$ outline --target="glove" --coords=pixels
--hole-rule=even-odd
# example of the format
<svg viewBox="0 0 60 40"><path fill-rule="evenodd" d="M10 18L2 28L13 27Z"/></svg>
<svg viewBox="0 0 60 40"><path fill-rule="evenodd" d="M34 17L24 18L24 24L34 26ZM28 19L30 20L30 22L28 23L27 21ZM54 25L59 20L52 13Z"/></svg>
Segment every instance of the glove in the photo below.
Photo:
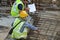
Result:
<svg viewBox="0 0 60 40"><path fill-rule="evenodd" d="M29 8L25 8L26 11L29 11Z"/></svg>
<svg viewBox="0 0 60 40"><path fill-rule="evenodd" d="M36 34L41 32L39 31L41 30L35 30L34 33L36 33Z"/></svg>
<svg viewBox="0 0 60 40"><path fill-rule="evenodd" d="M24 4L28 4L28 1L23 1Z"/></svg>

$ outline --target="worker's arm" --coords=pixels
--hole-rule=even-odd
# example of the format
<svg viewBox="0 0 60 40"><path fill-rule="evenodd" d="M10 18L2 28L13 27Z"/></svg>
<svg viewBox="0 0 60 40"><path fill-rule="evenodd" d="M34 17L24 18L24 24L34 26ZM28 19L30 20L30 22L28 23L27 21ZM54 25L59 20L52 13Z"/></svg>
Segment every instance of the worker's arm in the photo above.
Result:
<svg viewBox="0 0 60 40"><path fill-rule="evenodd" d="M27 21L25 24L25 27L27 27L33 30L38 30L38 28L34 26L33 25L28 23Z"/></svg>
<svg viewBox="0 0 60 40"><path fill-rule="evenodd" d="M24 27L27 27L33 30L35 30L34 33L39 33L41 31L39 29L31 24L30 25L27 21L25 24L26 26Z"/></svg>
<svg viewBox="0 0 60 40"><path fill-rule="evenodd" d="M20 32L23 32L24 28L27 27L33 30L36 30L33 32L37 33L41 31L39 30L38 29L38 28L34 26L33 25L28 23L29 22L26 22L21 29Z"/></svg>

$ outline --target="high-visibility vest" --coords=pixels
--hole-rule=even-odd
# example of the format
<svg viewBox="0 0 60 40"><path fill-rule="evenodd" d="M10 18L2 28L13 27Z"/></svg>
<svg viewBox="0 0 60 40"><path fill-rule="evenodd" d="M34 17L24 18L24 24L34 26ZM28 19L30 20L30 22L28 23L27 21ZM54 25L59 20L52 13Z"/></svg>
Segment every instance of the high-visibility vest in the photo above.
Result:
<svg viewBox="0 0 60 40"><path fill-rule="evenodd" d="M16 0L13 5L11 10L11 14L14 18L15 17L19 15L19 11L20 11L18 8L18 4L22 4L23 6L22 10L24 10L24 5L22 1L18 0Z"/></svg>
<svg viewBox="0 0 60 40"><path fill-rule="evenodd" d="M23 38L26 39L27 36L27 33L28 33L28 28L26 27L24 28L23 32L20 32L20 30L22 27L24 25L25 21L20 22L21 20L19 18L16 18L16 20L14 22L13 26L15 26L17 23L19 23L14 29L14 28L11 36L12 38L20 39L20 38ZM20 23L19 22L20 22Z"/></svg>

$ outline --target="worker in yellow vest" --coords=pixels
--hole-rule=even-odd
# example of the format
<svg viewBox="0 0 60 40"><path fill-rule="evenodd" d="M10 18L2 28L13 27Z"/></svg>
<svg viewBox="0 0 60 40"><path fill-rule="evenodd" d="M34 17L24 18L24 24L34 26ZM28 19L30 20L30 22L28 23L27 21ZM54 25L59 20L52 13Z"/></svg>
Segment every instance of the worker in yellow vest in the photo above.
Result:
<svg viewBox="0 0 60 40"><path fill-rule="evenodd" d="M13 23L13 30L12 30L12 33L11 36L13 39L17 40L17 39L23 40L27 38L27 33L28 33L28 30L29 28L33 30L38 30L39 29L34 26L32 24L30 24L24 20L25 20L28 15L26 12L26 11L23 11L25 8L24 8L24 5L23 3L22 0L17 0L14 2L13 6L12 5L11 14L13 17L19 17L15 19L14 23ZM24 3L27 3L26 1ZM28 10L28 8L26 8ZM19 14L19 13L21 13ZM20 17L20 18L19 18Z"/></svg>
<svg viewBox="0 0 60 40"><path fill-rule="evenodd" d="M19 17L20 15L20 18L16 18L16 19L13 24L14 29L13 30L11 37L16 40L25 40L27 37L28 29L30 29L34 30L38 32L39 31L37 27L36 27L31 24L30 24L24 20L28 17L28 15L26 11L21 11Z"/></svg>
<svg viewBox="0 0 60 40"><path fill-rule="evenodd" d="M11 10L11 14L13 17L19 17L19 13L20 11L25 9L25 10L29 10L29 8L24 8L24 4L26 4L27 3L27 1L24 1L22 2L22 0L16 0L13 5ZM23 3L25 3L23 4Z"/></svg>

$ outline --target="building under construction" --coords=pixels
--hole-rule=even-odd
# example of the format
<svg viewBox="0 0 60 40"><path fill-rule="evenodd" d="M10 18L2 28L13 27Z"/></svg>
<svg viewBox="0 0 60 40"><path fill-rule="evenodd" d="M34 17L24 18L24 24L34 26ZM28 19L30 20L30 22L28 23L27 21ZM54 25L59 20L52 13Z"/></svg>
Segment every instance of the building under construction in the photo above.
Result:
<svg viewBox="0 0 60 40"><path fill-rule="evenodd" d="M60 0L31 0L31 3L35 3L36 7L36 10L38 11L34 12L34 16L33 13L28 14L32 17L33 21L33 25L38 27L40 31L38 34L34 33L31 29L30 32L28 34L27 40L60 40L60 2L59 4ZM8 34L11 27L11 25L9 25L13 22L10 22L11 20L14 21L15 18L12 18L10 15L10 11L13 4L15 0L0 0L0 37L1 39L0 40L13 40L8 37L9 34ZM5 36L4 37L4 35L5 35Z"/></svg>

